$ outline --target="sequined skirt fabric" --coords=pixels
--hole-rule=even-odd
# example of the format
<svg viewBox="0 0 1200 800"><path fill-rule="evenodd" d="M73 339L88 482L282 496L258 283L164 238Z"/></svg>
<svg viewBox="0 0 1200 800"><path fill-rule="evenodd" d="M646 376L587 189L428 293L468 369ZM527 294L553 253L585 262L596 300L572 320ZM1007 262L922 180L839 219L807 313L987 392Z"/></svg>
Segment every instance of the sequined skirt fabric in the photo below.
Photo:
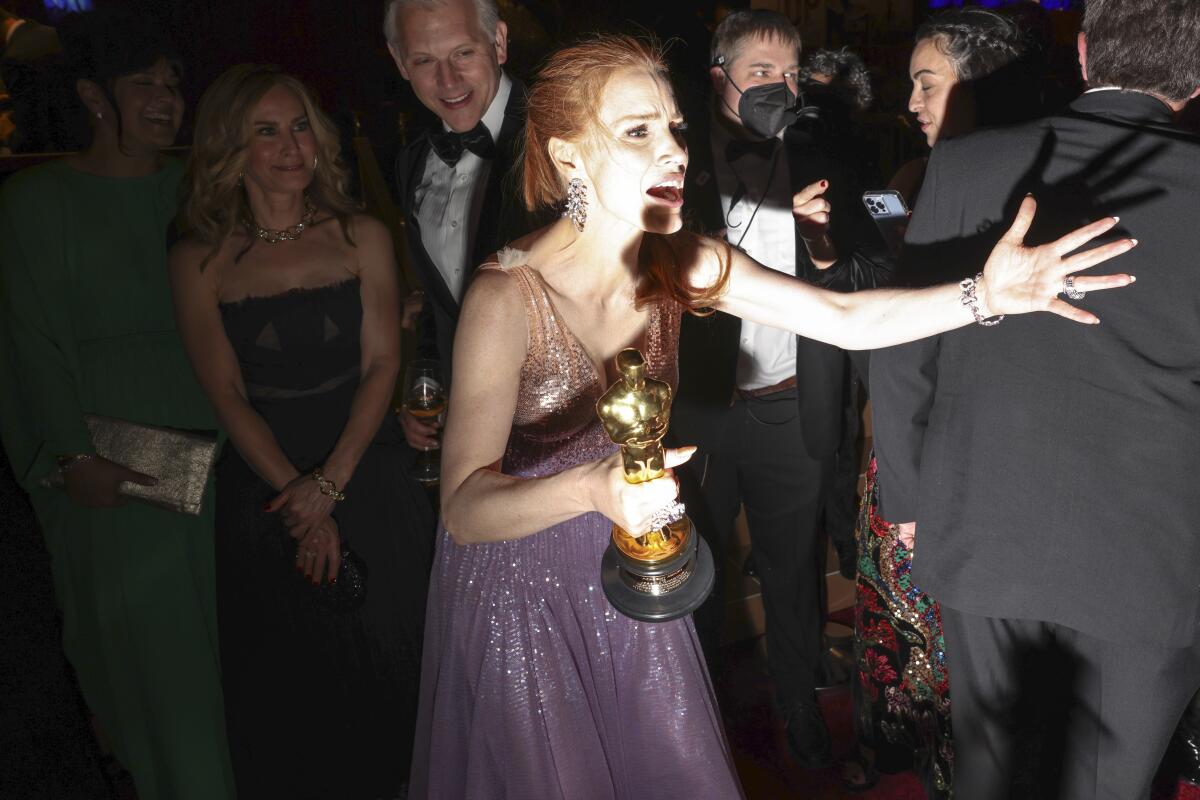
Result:
<svg viewBox="0 0 1200 800"><path fill-rule="evenodd" d="M616 612L607 601L599 581L601 560L612 525L603 515L591 513L524 538L484 545L458 546L440 530L429 599L412 790L414 798L741 798L710 684L691 618L655 624L637 622Z"/></svg>

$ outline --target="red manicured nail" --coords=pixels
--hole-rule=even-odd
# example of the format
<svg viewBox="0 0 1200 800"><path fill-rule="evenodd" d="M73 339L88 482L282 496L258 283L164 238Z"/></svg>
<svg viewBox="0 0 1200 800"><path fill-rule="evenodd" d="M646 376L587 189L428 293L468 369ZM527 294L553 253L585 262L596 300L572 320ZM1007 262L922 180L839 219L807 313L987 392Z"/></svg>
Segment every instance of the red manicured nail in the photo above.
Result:
<svg viewBox="0 0 1200 800"><path fill-rule="evenodd" d="M270 509L270 504L269 502L265 504L264 505L262 509L264 511L269 511Z"/></svg>

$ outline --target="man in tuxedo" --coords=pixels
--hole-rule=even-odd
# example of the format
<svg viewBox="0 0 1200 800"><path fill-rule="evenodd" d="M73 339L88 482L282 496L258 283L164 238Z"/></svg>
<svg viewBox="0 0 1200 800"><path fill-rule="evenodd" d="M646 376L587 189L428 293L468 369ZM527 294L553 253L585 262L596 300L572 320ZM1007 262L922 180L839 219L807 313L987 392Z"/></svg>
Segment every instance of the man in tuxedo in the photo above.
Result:
<svg viewBox="0 0 1200 800"><path fill-rule="evenodd" d="M1076 325L1048 313L1009 320L992 327L976 326L874 354L871 381L883 517L916 522L912 580L940 601L952 694L956 795L974 800L1033 796L1013 782L1031 774L1048 797L1143 799L1179 715L1200 683L1200 535L1200 494L1193 483L1200 466L1200 294L1196 260L1200 249L1200 140L1173 126L1173 118L1200 86L1200 3L1151 0L1089 0L1077 48L1089 90L1056 116L1013 128L986 130L936 146L906 239L904 260L920 266L962 262L980 268L1027 192L1038 200L1038 214L1027 241L1046 242L1084 221L1119 214L1121 224L1109 235L1137 237L1139 246L1099 272L1131 272L1139 281L1127 290L1085 296L1066 284L1063 297L1100 317L1099 326Z"/></svg>
<svg viewBox="0 0 1200 800"><path fill-rule="evenodd" d="M465 289L476 266L506 242L526 232L511 176L524 119L524 88L501 69L507 58L507 26L499 17L494 0L390 0L384 25L390 51L402 76L410 82L420 102L438 117L440 125L419 135L401 150L397 160L396 179L399 203L405 215L413 263L425 292L418 324L420 357L440 360L445 379L450 379L454 334ZM437 426L403 412L401 416L409 445L425 449L437 446Z"/></svg>
<svg viewBox="0 0 1200 800"><path fill-rule="evenodd" d="M671 432L678 443L699 445L700 453L681 477L690 514L720 561L728 548L740 505L746 505L755 568L762 586L769 665L795 756L804 767L821 767L829 761L829 735L815 701L814 687L821 646L822 559L818 544L819 519L840 439L848 370L844 353L834 347L718 313L710 317L686 317L681 335L679 388ZM891 266L858 198L862 190L841 178L842 170L818 151L809 136L797 127L784 128L797 117L797 74L801 40L790 20L775 11L733 11L713 33L711 79L714 94L709 124L700 119L689 130L689 164L684 191L689 213L706 232L715 233L769 267L843 290L873 285ZM719 589L696 615L708 659L715 665L723 603Z"/></svg>

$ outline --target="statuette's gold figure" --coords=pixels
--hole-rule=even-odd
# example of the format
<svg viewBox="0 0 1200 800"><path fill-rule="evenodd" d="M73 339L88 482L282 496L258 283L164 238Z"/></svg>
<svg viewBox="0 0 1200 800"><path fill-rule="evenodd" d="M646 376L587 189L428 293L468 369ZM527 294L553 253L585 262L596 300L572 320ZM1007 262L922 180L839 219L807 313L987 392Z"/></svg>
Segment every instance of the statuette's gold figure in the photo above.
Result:
<svg viewBox="0 0 1200 800"><path fill-rule="evenodd" d="M621 351L616 358L616 365L621 378L613 383L596 404L597 412L610 439L620 446L626 480L630 483L641 483L663 476L665 472L664 452L661 442L668 429L672 393L669 384L646 376L646 362L638 350L630 348ZM646 562L658 562L673 557L687 546L691 528L690 522L685 517L660 528L632 535L614 523L613 542L618 549L629 557Z"/></svg>

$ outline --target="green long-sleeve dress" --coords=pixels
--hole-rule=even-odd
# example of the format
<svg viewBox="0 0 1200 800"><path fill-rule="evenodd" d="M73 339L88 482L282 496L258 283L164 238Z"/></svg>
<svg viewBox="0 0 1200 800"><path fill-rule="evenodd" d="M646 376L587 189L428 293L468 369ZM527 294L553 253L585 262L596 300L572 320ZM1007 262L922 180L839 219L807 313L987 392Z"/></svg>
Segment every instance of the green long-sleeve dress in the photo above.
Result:
<svg viewBox="0 0 1200 800"><path fill-rule="evenodd" d="M210 490L199 517L173 513L132 502L116 509L88 509L72 503L61 490L39 488L38 481L56 467L56 455L93 452L83 416L86 412L181 429L215 429L217 423L187 363L174 322L166 264L166 240L183 166L173 159L152 176L115 179L87 174L58 161L27 169L7 180L0 192L0 432L18 478L30 495L45 533L64 622L64 648L77 673L85 699L107 735L118 759L131 771L141 800L220 800L234 795L225 737L214 598L213 501Z"/></svg>

